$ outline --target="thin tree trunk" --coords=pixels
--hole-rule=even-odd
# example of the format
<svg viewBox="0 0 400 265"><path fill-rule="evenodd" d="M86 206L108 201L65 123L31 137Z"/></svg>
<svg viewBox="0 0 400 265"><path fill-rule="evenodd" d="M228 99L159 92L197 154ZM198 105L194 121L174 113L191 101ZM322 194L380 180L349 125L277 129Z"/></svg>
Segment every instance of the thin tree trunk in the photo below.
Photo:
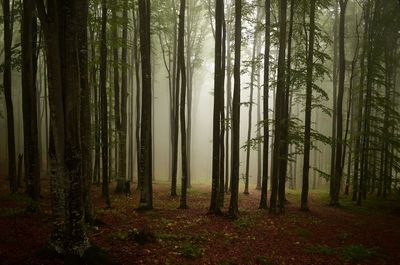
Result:
<svg viewBox="0 0 400 265"><path fill-rule="evenodd" d="M263 116L264 120L263 129L264 138L263 145L263 168L262 185L261 192L260 209L267 209L268 176L269 148L269 74L270 66L269 59L270 55L271 35L270 37L271 29L271 0L265 0L265 39L264 62L264 81L263 92L264 96L263 105Z"/></svg>
<svg viewBox="0 0 400 265"><path fill-rule="evenodd" d="M179 208L184 209L188 208L187 203L187 197L188 175L188 161L187 150L186 119L185 115L186 109L186 93L187 89L186 78L185 55L184 52L185 48L184 41L185 22L185 18L186 0L181 0L180 2L179 24L178 37L178 57L179 69L181 73L181 79L180 81L178 77L178 82L181 81L180 110L181 137L181 145L182 167L182 174L181 193L180 204Z"/></svg>
<svg viewBox="0 0 400 265"><path fill-rule="evenodd" d="M107 0L102 0L102 7L101 30L100 63L100 86L101 122L102 165L102 194L104 198L106 207L110 209L111 205L109 194L109 139L107 104L107 39L106 35L107 25Z"/></svg>

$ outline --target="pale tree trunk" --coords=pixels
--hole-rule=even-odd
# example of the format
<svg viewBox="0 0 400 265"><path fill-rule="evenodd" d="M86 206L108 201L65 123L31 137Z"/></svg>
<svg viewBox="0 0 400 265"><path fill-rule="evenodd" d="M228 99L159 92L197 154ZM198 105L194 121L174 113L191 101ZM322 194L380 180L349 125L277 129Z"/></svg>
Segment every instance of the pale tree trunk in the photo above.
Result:
<svg viewBox="0 0 400 265"><path fill-rule="evenodd" d="M250 94L249 101L248 124L247 136L246 159L245 183L244 194L249 195L249 177L250 163L251 141L252 123L253 101L254 87L256 68L256 64L255 62L258 48L259 36L257 27L255 27L254 37L254 41L252 49L251 69L250 76ZM258 23L260 19L261 13L261 9L259 3L258 3L256 23Z"/></svg>

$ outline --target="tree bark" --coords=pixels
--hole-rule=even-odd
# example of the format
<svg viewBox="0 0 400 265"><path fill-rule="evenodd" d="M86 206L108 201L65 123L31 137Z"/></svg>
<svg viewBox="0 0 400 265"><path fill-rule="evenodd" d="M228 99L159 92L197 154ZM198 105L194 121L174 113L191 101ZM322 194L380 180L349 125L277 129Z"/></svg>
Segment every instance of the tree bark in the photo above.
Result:
<svg viewBox="0 0 400 265"><path fill-rule="evenodd" d="M234 91L233 100L232 123L232 141L231 164L231 195L229 209L229 214L232 218L236 218L238 213L238 201L239 175L240 161L239 157L240 126L240 75L241 53L241 33L242 21L241 23L242 15L242 0L235 0L235 42L234 77Z"/></svg>
<svg viewBox="0 0 400 265"><path fill-rule="evenodd" d="M339 33L339 82L338 86L337 109L337 115L336 138L335 169L334 174L331 180L332 182L330 195L331 199L330 202L330 206L339 206L339 196L341 184L342 174L342 160L343 138L343 99L344 95L345 75L345 45L344 41L345 33L345 14L346 10L347 0L339 0L340 10Z"/></svg>
<svg viewBox="0 0 400 265"><path fill-rule="evenodd" d="M221 154L220 150L221 132L221 114L222 104L221 96L223 96L223 86L222 52L223 24L224 0L217 0L215 10L215 63L214 86L214 101L213 124L213 139L212 162L212 187L211 202L209 210L209 213L218 214L221 212L219 200L220 170L220 166Z"/></svg>
<svg viewBox="0 0 400 265"><path fill-rule="evenodd" d="M21 40L22 50L22 83L23 105L24 142L25 164L25 175L27 182L27 190L30 197L36 202L39 200L40 192L40 168L38 142L37 96L36 85L36 31L36 17L33 16L34 8L34 4L32 0L24 0L23 5L22 30ZM31 210L35 210L36 206L32 204L31 206Z"/></svg>
<svg viewBox="0 0 400 265"><path fill-rule="evenodd" d="M263 92L264 96L263 105L263 116L264 120L263 129L264 138L263 145L263 168L262 179L261 196L259 208L262 209L267 209L268 203L267 204L268 181L268 172L269 168L268 164L269 160L269 104L269 76L270 66L269 59L270 55L271 35L271 0L265 0L265 39L264 62L264 81Z"/></svg>
<svg viewBox="0 0 400 265"><path fill-rule="evenodd" d="M152 159L151 155L152 137L151 119L152 115L152 104L151 81L151 55L150 19L150 0L139 0L140 49L141 53L142 85L142 107L141 114L140 165L140 179L142 183L140 186L140 198L139 209L144 210L149 210L153 208L152 187Z"/></svg>
<svg viewBox="0 0 400 265"><path fill-rule="evenodd" d="M12 44L12 29L10 15L10 1L2 1L3 12L4 26L4 62L3 83L6 106L7 114L7 120L8 154L8 178L10 182L10 189L11 193L16 193L18 189L18 185L16 177L16 160L14 122L14 115L12 95L12 77L11 79L12 67L11 63L12 57L12 52L11 48Z"/></svg>
<svg viewBox="0 0 400 265"><path fill-rule="evenodd" d="M105 204L107 208L111 208L111 204L109 194L109 152L109 138L107 104L107 85L106 87L107 79L107 36L106 38L107 30L107 0L102 0L102 7L101 30L100 63L100 89L101 129L102 163L102 194L105 200Z"/></svg>
<svg viewBox="0 0 400 265"><path fill-rule="evenodd" d="M308 203L309 181L310 158L311 140L311 124L312 102L313 77L314 55L315 29L315 0L311 0L310 15L310 25L309 40L307 62L307 75L306 98L305 123L304 142L304 148L303 171L303 181L301 197L301 210L308 211Z"/></svg>

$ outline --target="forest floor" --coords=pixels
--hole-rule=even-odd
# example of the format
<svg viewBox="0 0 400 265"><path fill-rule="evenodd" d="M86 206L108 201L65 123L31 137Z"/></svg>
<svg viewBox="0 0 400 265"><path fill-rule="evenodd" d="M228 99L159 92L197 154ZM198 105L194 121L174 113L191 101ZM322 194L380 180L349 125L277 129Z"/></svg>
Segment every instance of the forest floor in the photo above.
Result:
<svg viewBox="0 0 400 265"><path fill-rule="evenodd" d="M88 233L91 243L103 249L117 264L204 264L227 265L262 264L266 265L291 264L301 265L356 264L393 265L400 264L400 201L380 201L374 200L361 207L356 206L344 197L341 208L331 208L327 206L327 193L314 191L310 196L310 212L299 212L299 194L293 191L288 191L287 212L283 215L273 215L258 209L260 192L253 189L249 196L241 194L239 200L240 214L238 219L232 220L224 216L207 215L210 197L210 188L206 186L196 186L189 191L188 202L190 208L185 210L177 209L180 197L170 198L168 184L154 184L154 204L155 210L147 212L137 212L138 198L137 192L130 196L112 194L112 209L105 209L98 186L93 188L96 217L103 223L89 229ZM51 228L51 220L48 190L43 189L44 197L41 201L41 214L30 214L25 211L28 200L22 195L4 195L0 197L0 265L13 264L17 265L32 264L38 265L63 264L60 260L55 260L38 255L38 251L46 245ZM226 195L225 206L230 203Z"/></svg>

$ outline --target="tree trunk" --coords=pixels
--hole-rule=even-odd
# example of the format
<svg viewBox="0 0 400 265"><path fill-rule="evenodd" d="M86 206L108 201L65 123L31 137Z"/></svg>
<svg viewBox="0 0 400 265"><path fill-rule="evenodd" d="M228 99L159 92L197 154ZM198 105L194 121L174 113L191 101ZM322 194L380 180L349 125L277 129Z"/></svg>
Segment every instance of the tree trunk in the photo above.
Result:
<svg viewBox="0 0 400 265"><path fill-rule="evenodd" d="M259 37L258 30L257 26L255 28L254 37L254 41L252 49L251 67L250 78L250 96L249 101L248 124L247 138L246 157L246 162L245 181L245 185L244 194L249 195L249 177L250 163L251 141L252 123L253 101L254 87L256 67L256 63L255 62L257 54ZM256 22L257 23L259 22L261 14L261 9L258 3Z"/></svg>
<svg viewBox="0 0 400 265"><path fill-rule="evenodd" d="M265 39L264 62L264 81L263 92L264 96L263 107L263 116L264 120L263 129L264 138L263 145L263 166L262 185L261 192L260 209L267 209L268 176L269 148L269 74L270 66L269 59L270 55L271 35L270 37L271 29L271 0L265 0Z"/></svg>
<svg viewBox="0 0 400 265"><path fill-rule="evenodd" d="M10 182L10 189L11 193L16 193L18 189L18 185L16 177L16 160L14 122L14 114L12 96L12 77L11 79L12 67L11 63L12 57L12 52L11 48L12 44L12 28L10 16L10 1L2 1L3 14L4 24L4 62L3 83L5 99L6 104L7 116L8 158L8 178Z"/></svg>
<svg viewBox="0 0 400 265"><path fill-rule="evenodd" d="M337 106L336 135L335 166L334 175L330 177L332 178L331 181L330 202L330 206L334 206L334 207L339 205L339 196L341 184L342 174L342 160L343 138L343 103L345 80L345 45L344 41L345 31L345 16L346 10L347 0L339 0L340 10L339 33L339 80L338 89Z"/></svg>
<svg viewBox="0 0 400 265"><path fill-rule="evenodd" d="M37 26L36 17L33 16L34 4L32 0L24 0L23 5L22 30L21 40L22 48L22 83L23 105L24 142L25 164L25 175L27 182L27 190L30 197L35 201L39 201L40 191L40 168L38 142L37 96L36 85L36 34ZM37 206L32 205L30 206L35 207L30 210L34 210Z"/></svg>
<svg viewBox="0 0 400 265"><path fill-rule="evenodd" d="M305 121L304 144L303 174L303 181L301 199L301 210L308 211L308 203L309 181L310 158L311 140L311 125L312 103L313 74L314 56L315 27L315 0L311 0L310 15L310 23L309 40L307 62L307 75L306 98Z"/></svg>
<svg viewBox="0 0 400 265"><path fill-rule="evenodd" d="M149 210L153 208L152 187L152 160L151 153L152 141L152 125L151 121L152 113L151 73L151 55L150 21L150 0L139 1L139 14L140 36L141 65L142 67L142 108L141 113L140 162L140 179L142 183L140 185L140 200L139 209L145 210Z"/></svg>
<svg viewBox="0 0 400 265"><path fill-rule="evenodd" d="M238 202L239 176L240 160L239 156L240 154L239 150L240 132L240 74L241 52L241 39L242 35L241 33L242 21L241 23L242 15L242 0L235 0L235 46L234 79L233 111L232 112L232 141L231 164L231 195L229 209L229 214L232 218L236 218L238 213Z"/></svg>
<svg viewBox="0 0 400 265"><path fill-rule="evenodd" d="M178 35L178 57L179 69L181 73L181 80L177 79L178 82L181 81L180 109L181 138L181 145L182 167L182 172L181 195L180 204L179 208L184 209L188 208L187 203L187 197L188 175L188 165L187 146L186 123L185 111L186 107L186 93L187 89L186 78L185 55L184 53L185 47L184 43L185 21L185 17L186 1L182 0L180 2L179 24Z"/></svg>
<svg viewBox="0 0 400 265"><path fill-rule="evenodd" d="M126 147L127 137L127 109L128 87L128 77L127 73L128 67L127 57L128 39L128 4L127 0L124 0L123 15L122 43L122 52L121 56L122 66L121 76L122 80L121 85L121 97L120 99L121 103L120 114L119 133L118 137L119 143L119 154L118 156L119 160L118 167L119 171L118 177L117 192L121 192L121 185L122 187L122 192L126 192L125 188L126 176L126 159L127 151Z"/></svg>
<svg viewBox="0 0 400 265"><path fill-rule="evenodd" d="M102 157L102 194L105 200L105 204L107 208L111 208L111 204L109 194L109 152L109 135L108 124L107 101L107 36L106 38L107 31L107 0L102 0L102 7L101 30L100 60L100 86L101 122L101 135Z"/></svg>
<svg viewBox="0 0 400 265"><path fill-rule="evenodd" d="M223 79L222 58L223 24L224 0L217 0L215 10L215 63L214 86L214 100L213 123L213 134L212 169L212 187L211 202L209 212L214 214L218 214L221 212L219 198L220 176L220 166L221 154L220 150L221 132L221 111L223 107L221 105L222 101L220 96L223 96Z"/></svg>
<svg viewBox="0 0 400 265"><path fill-rule="evenodd" d="M53 1L48 1L46 9L44 1L37 1L39 15L44 32L49 76L49 88L52 134L53 174L51 182L53 215L55 220L51 240L51 244L57 252L65 255L82 256L89 247L89 243L84 226L84 209L83 200L84 194L83 185L81 136L80 132L81 104L81 80L87 80L87 71L81 68L81 62L87 58L82 58L80 51L81 45L76 41L82 32L86 30L86 21L88 13L88 2L75 0L67 3L57 3Z"/></svg>
<svg viewBox="0 0 400 265"><path fill-rule="evenodd" d="M287 1L285 0L280 1L279 26L279 46L278 67L277 88L275 110L275 125L274 144L272 168L272 173L270 207L270 213L277 213L277 198L279 194L279 208L282 213L284 210L284 199L286 173L284 170L286 157L284 157L285 149L285 128L287 125L287 118L285 114L286 106L286 96L285 73L286 35L286 25Z"/></svg>

